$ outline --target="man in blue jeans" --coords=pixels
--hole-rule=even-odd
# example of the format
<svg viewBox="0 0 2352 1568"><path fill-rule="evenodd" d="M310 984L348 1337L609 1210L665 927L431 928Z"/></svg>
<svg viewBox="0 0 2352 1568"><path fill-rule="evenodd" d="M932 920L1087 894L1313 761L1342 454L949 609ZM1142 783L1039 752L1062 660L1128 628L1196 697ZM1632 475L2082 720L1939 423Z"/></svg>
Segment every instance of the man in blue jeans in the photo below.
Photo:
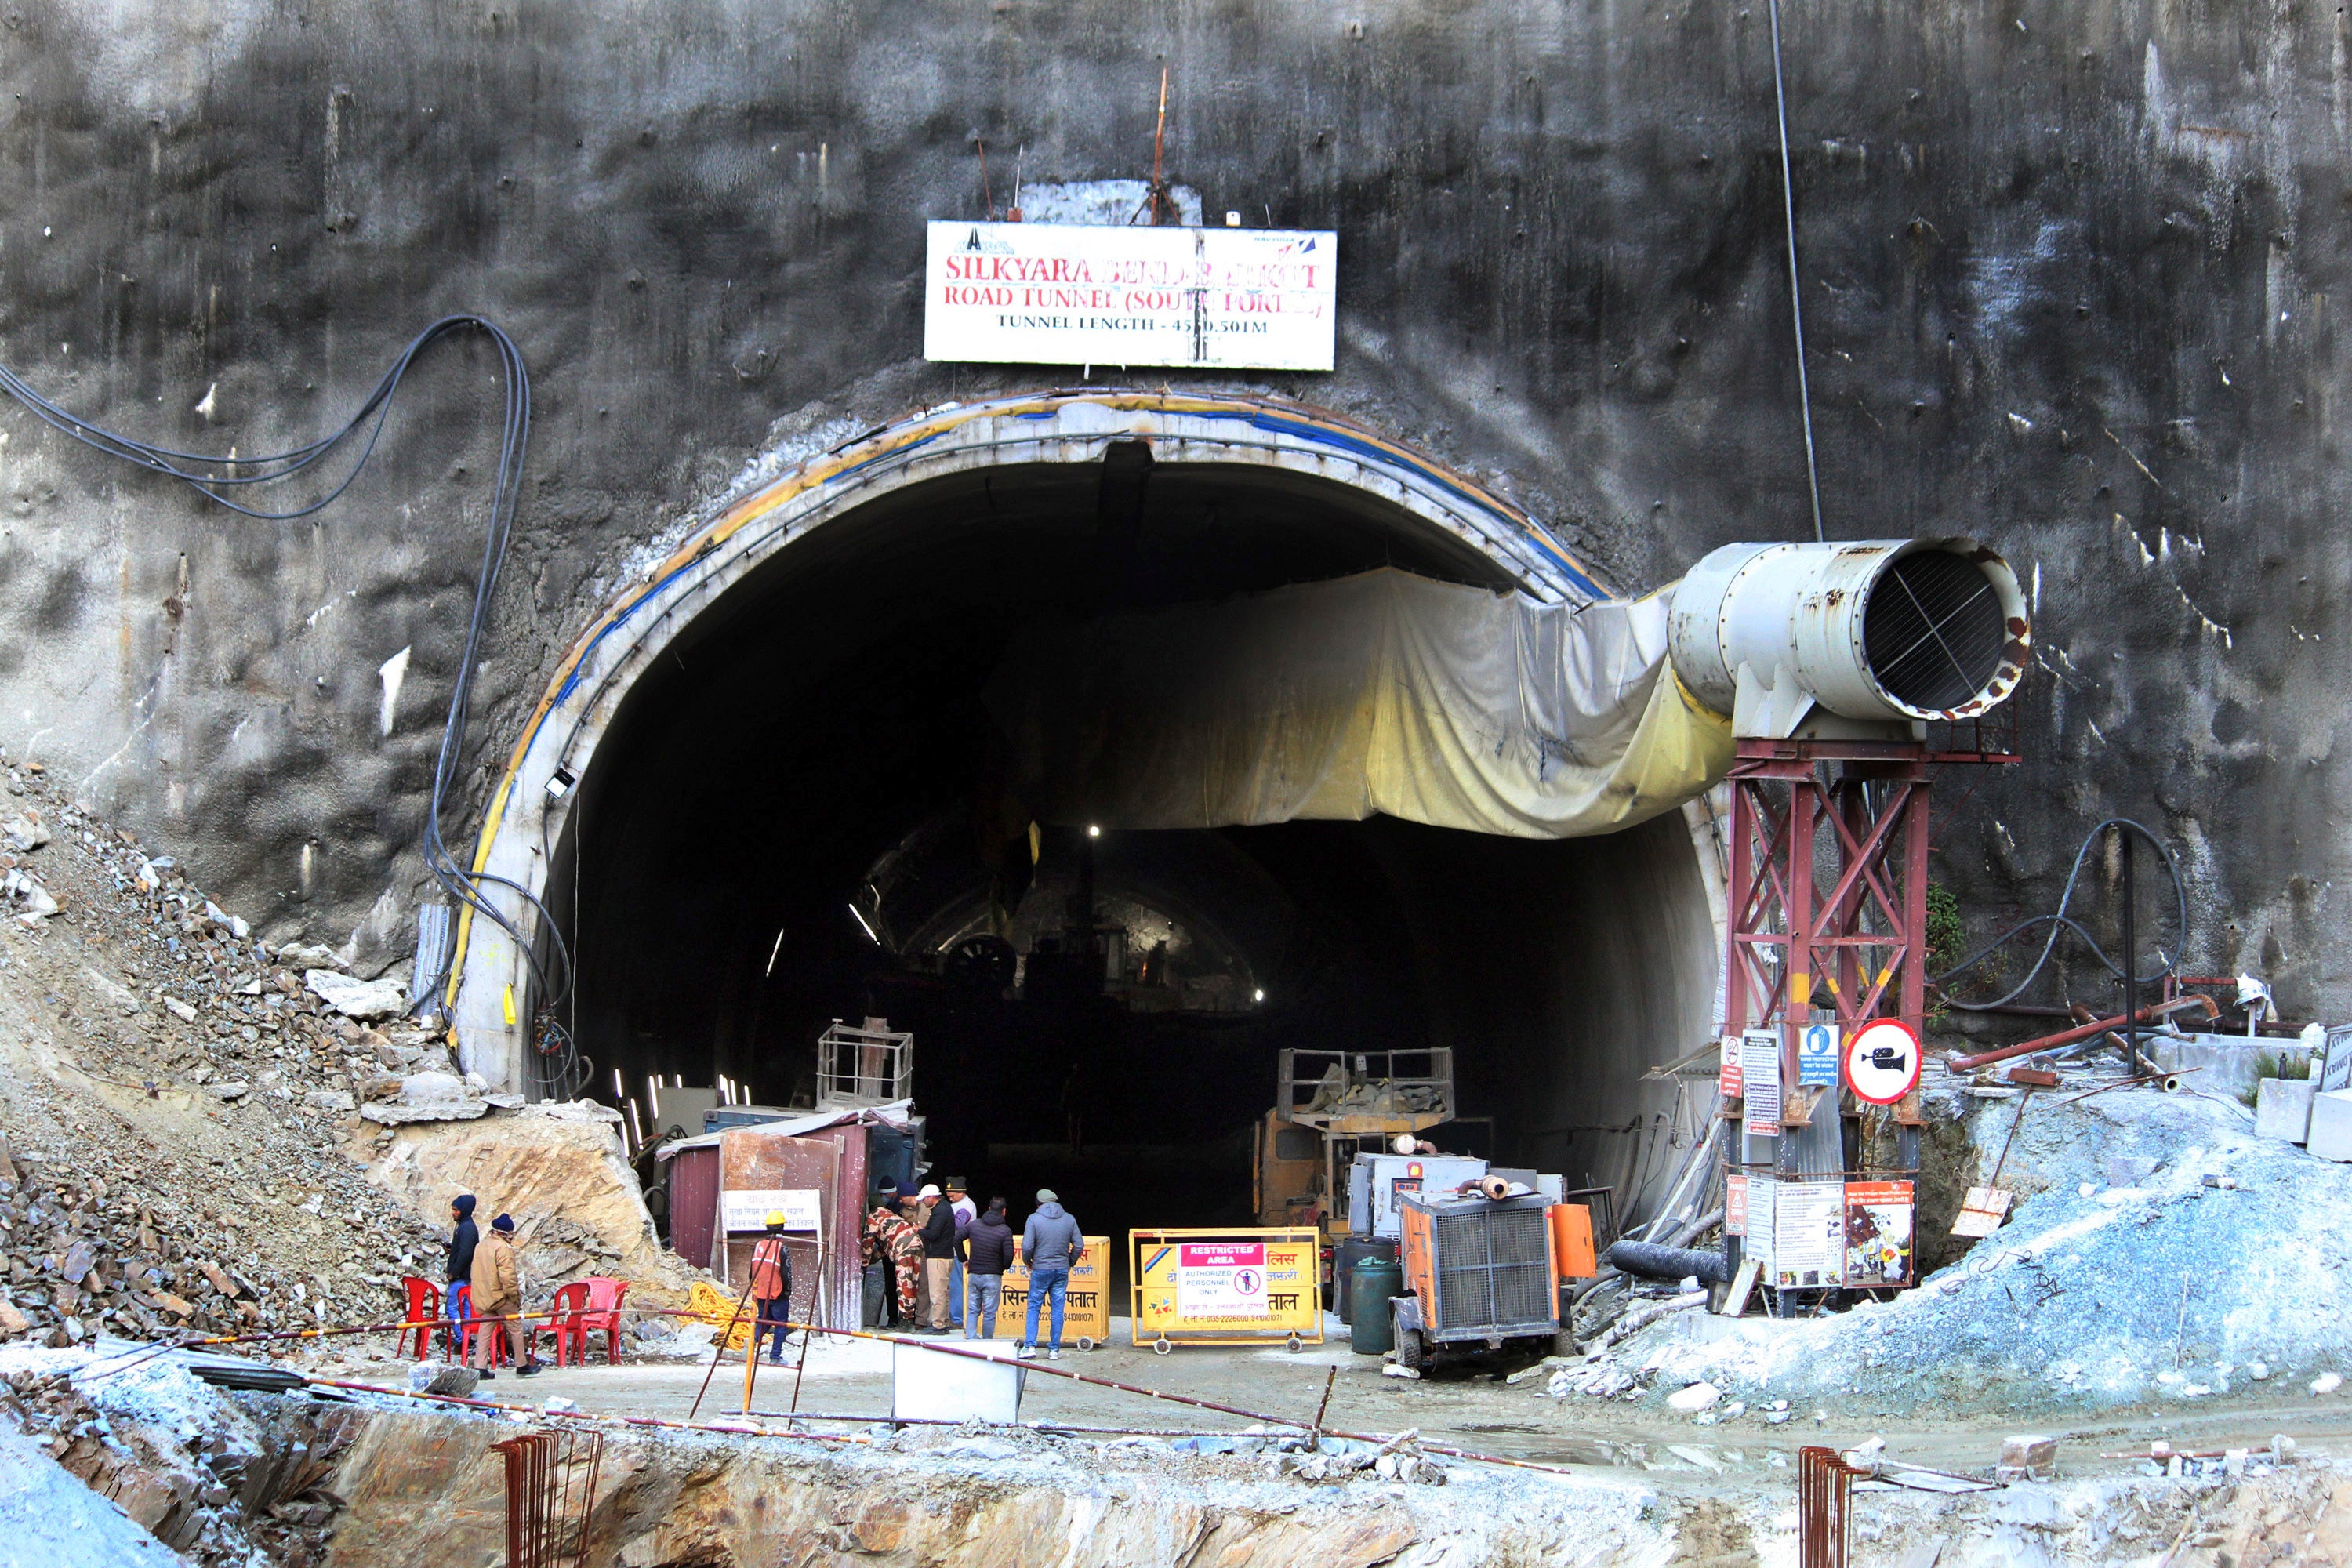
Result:
<svg viewBox="0 0 2352 1568"><path fill-rule="evenodd" d="M1053 1190L1041 1188L1036 1194L1038 1206L1024 1226L1021 1255L1030 1272L1024 1342L1016 1353L1019 1359L1034 1358L1041 1299L1051 1296L1049 1360L1058 1360L1070 1268L1084 1249L1080 1225L1061 1207Z"/></svg>
<svg viewBox="0 0 2352 1568"><path fill-rule="evenodd" d="M947 1198L955 1215L956 1240L950 1283L950 1322L960 1330L965 1326L966 1289L965 1258L970 1230L977 1217L978 1210L970 1197L963 1178L950 1176L945 1183Z"/></svg>

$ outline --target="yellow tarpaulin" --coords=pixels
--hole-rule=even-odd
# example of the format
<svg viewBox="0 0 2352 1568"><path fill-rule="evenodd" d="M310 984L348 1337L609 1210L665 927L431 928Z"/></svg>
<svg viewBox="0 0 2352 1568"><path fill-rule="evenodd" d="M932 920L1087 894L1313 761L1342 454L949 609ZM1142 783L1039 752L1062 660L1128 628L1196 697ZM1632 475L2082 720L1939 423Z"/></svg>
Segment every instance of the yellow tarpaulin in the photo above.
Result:
<svg viewBox="0 0 2352 1568"><path fill-rule="evenodd" d="M1034 630L1015 641L987 689L990 710L1012 740L1024 798L1046 820L1132 829L1206 827L1386 816L1441 826L1538 839L1615 831L1679 805L1723 777L1733 754L1729 721L1689 698L1667 661L1667 609L1662 598L1567 607L1387 569L1207 605L1113 616L1077 626Z"/></svg>

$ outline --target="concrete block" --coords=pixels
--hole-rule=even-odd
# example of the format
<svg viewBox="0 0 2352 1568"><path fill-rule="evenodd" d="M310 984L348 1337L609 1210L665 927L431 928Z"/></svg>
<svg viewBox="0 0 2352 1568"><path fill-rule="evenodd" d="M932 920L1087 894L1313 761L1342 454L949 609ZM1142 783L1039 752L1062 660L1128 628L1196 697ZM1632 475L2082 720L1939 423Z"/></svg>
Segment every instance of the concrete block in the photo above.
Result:
<svg viewBox="0 0 2352 1568"><path fill-rule="evenodd" d="M2352 1162L2352 1089L2322 1092L2313 1096L2307 1145L2311 1154L2340 1162Z"/></svg>
<svg viewBox="0 0 2352 1568"><path fill-rule="evenodd" d="M2312 1114L2312 1107L2318 1087L2315 1081L2265 1078L2259 1081L2255 1127L2257 1136L2301 1144L2306 1142Z"/></svg>
<svg viewBox="0 0 2352 1568"><path fill-rule="evenodd" d="M1999 1461L2000 1465L2033 1470L2046 1471L2055 1467L2056 1438L2037 1435L2011 1436L2004 1439Z"/></svg>

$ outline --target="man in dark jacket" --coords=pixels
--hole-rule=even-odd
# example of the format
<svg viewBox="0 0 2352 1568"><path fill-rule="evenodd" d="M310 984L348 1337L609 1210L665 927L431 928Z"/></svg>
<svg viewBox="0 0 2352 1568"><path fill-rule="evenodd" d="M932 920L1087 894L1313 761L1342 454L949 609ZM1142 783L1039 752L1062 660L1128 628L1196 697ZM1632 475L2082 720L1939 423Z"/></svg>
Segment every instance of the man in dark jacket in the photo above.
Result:
<svg viewBox="0 0 2352 1568"><path fill-rule="evenodd" d="M467 1314L457 1286L470 1282L473 1259L479 1237L472 1215L478 1202L475 1194L464 1194L453 1199L451 1208L455 1227L446 1256L443 1313L452 1326L448 1331L455 1338L462 1331L456 1327Z"/></svg>
<svg viewBox="0 0 2352 1568"><path fill-rule="evenodd" d="M993 1339L1003 1272L1013 1260L1015 1242L1006 1220L1006 1201L1000 1196L992 1199L988 1208L969 1226L966 1241L966 1270L970 1294L963 1319L966 1339Z"/></svg>
<svg viewBox="0 0 2352 1568"><path fill-rule="evenodd" d="M1039 1205L1024 1226L1021 1257L1030 1271L1024 1338L1017 1355L1021 1359L1033 1359L1036 1344L1039 1309L1042 1299L1050 1298L1050 1360L1058 1360L1070 1268L1082 1254L1085 1244L1079 1224L1063 1209L1052 1189L1040 1189L1036 1195Z"/></svg>
<svg viewBox="0 0 2352 1568"><path fill-rule="evenodd" d="M937 1185L926 1184L919 1195L922 1215L920 1230L923 1252L928 1322L926 1332L942 1336L950 1331L948 1294L955 1252L956 1215Z"/></svg>

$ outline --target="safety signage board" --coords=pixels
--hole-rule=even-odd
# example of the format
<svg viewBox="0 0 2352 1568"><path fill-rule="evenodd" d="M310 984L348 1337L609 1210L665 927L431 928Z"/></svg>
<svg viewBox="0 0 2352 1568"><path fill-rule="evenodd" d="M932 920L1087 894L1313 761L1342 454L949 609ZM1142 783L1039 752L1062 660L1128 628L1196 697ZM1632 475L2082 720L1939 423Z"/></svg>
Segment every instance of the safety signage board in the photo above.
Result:
<svg viewBox="0 0 2352 1568"><path fill-rule="evenodd" d="M1773 1136L1779 1133L1782 1109L1780 1064L1781 1037L1779 1028L1767 1028L1745 1030L1741 1037L1740 1068L1745 1089L1745 1114L1749 1136Z"/></svg>
<svg viewBox="0 0 2352 1568"><path fill-rule="evenodd" d="M1833 1287L1843 1284L1846 1252L1844 1184L1840 1182L1780 1181L1777 1184L1772 1273L1772 1282L1780 1289Z"/></svg>
<svg viewBox="0 0 2352 1568"><path fill-rule="evenodd" d="M1135 1339L1214 1342L1223 1338L1244 1342L1297 1336L1319 1342L1321 1331L1320 1254L1314 1230L1138 1231L1131 1233Z"/></svg>
<svg viewBox="0 0 2352 1568"><path fill-rule="evenodd" d="M1329 372L1334 366L1337 236L1329 231L1257 230L1226 227L935 222L929 225L925 295L925 357L930 361L1133 366L1147 365Z"/></svg>
<svg viewBox="0 0 2352 1568"><path fill-rule="evenodd" d="M1918 1084L1923 1057L1920 1040L1906 1025L1895 1018L1878 1018L1864 1025L1854 1033L1847 1044L1844 1060L1845 1082L1858 1099L1872 1104L1891 1105L1904 1099Z"/></svg>
<svg viewBox="0 0 2352 1568"><path fill-rule="evenodd" d="M1914 1188L1909 1181L1844 1183L1845 1285L1866 1289L1905 1286L1911 1282L1914 1250Z"/></svg>
<svg viewBox="0 0 2352 1568"><path fill-rule="evenodd" d="M1834 1088L1839 1081L1839 1058L1837 1031L1832 1025L1817 1023L1804 1026L1798 1032L1798 1082L1800 1086Z"/></svg>
<svg viewBox="0 0 2352 1568"><path fill-rule="evenodd" d="M1741 1040L1739 1036L1727 1035L1721 1039L1721 1061L1718 1084L1719 1092L1725 1100L1737 1100L1743 1097L1744 1088L1741 1060Z"/></svg>
<svg viewBox="0 0 2352 1568"><path fill-rule="evenodd" d="M1774 1238L1780 1183L1769 1173L1751 1173L1746 1180L1747 1196L1746 1229L1743 1248L1745 1257L1756 1258L1762 1264L1769 1281L1774 1255Z"/></svg>
<svg viewBox="0 0 2352 1568"><path fill-rule="evenodd" d="M724 1229L730 1234L765 1231L768 1214L781 1211L785 1216L785 1229L796 1232L820 1231L821 1194L816 1189L751 1189L724 1191L720 1198Z"/></svg>
<svg viewBox="0 0 2352 1568"><path fill-rule="evenodd" d="M1748 1229L1748 1177L1745 1172L1734 1171L1727 1173L1724 1231L1727 1236L1746 1236Z"/></svg>
<svg viewBox="0 0 2352 1568"><path fill-rule="evenodd" d="M1102 1344L1110 1333L1109 1237L1086 1237L1081 1258L1070 1270L1065 1296L1063 1342L1066 1345L1082 1337ZM1024 1263L1015 1261L1003 1275L994 1339L1021 1339L1024 1332L1030 1274ZM1050 1301L1040 1304L1039 1342L1045 1342L1049 1335Z"/></svg>
<svg viewBox="0 0 2352 1568"><path fill-rule="evenodd" d="M1181 1317L1193 1320L1264 1319L1268 1312L1264 1244L1180 1244L1177 1271L1177 1310Z"/></svg>

